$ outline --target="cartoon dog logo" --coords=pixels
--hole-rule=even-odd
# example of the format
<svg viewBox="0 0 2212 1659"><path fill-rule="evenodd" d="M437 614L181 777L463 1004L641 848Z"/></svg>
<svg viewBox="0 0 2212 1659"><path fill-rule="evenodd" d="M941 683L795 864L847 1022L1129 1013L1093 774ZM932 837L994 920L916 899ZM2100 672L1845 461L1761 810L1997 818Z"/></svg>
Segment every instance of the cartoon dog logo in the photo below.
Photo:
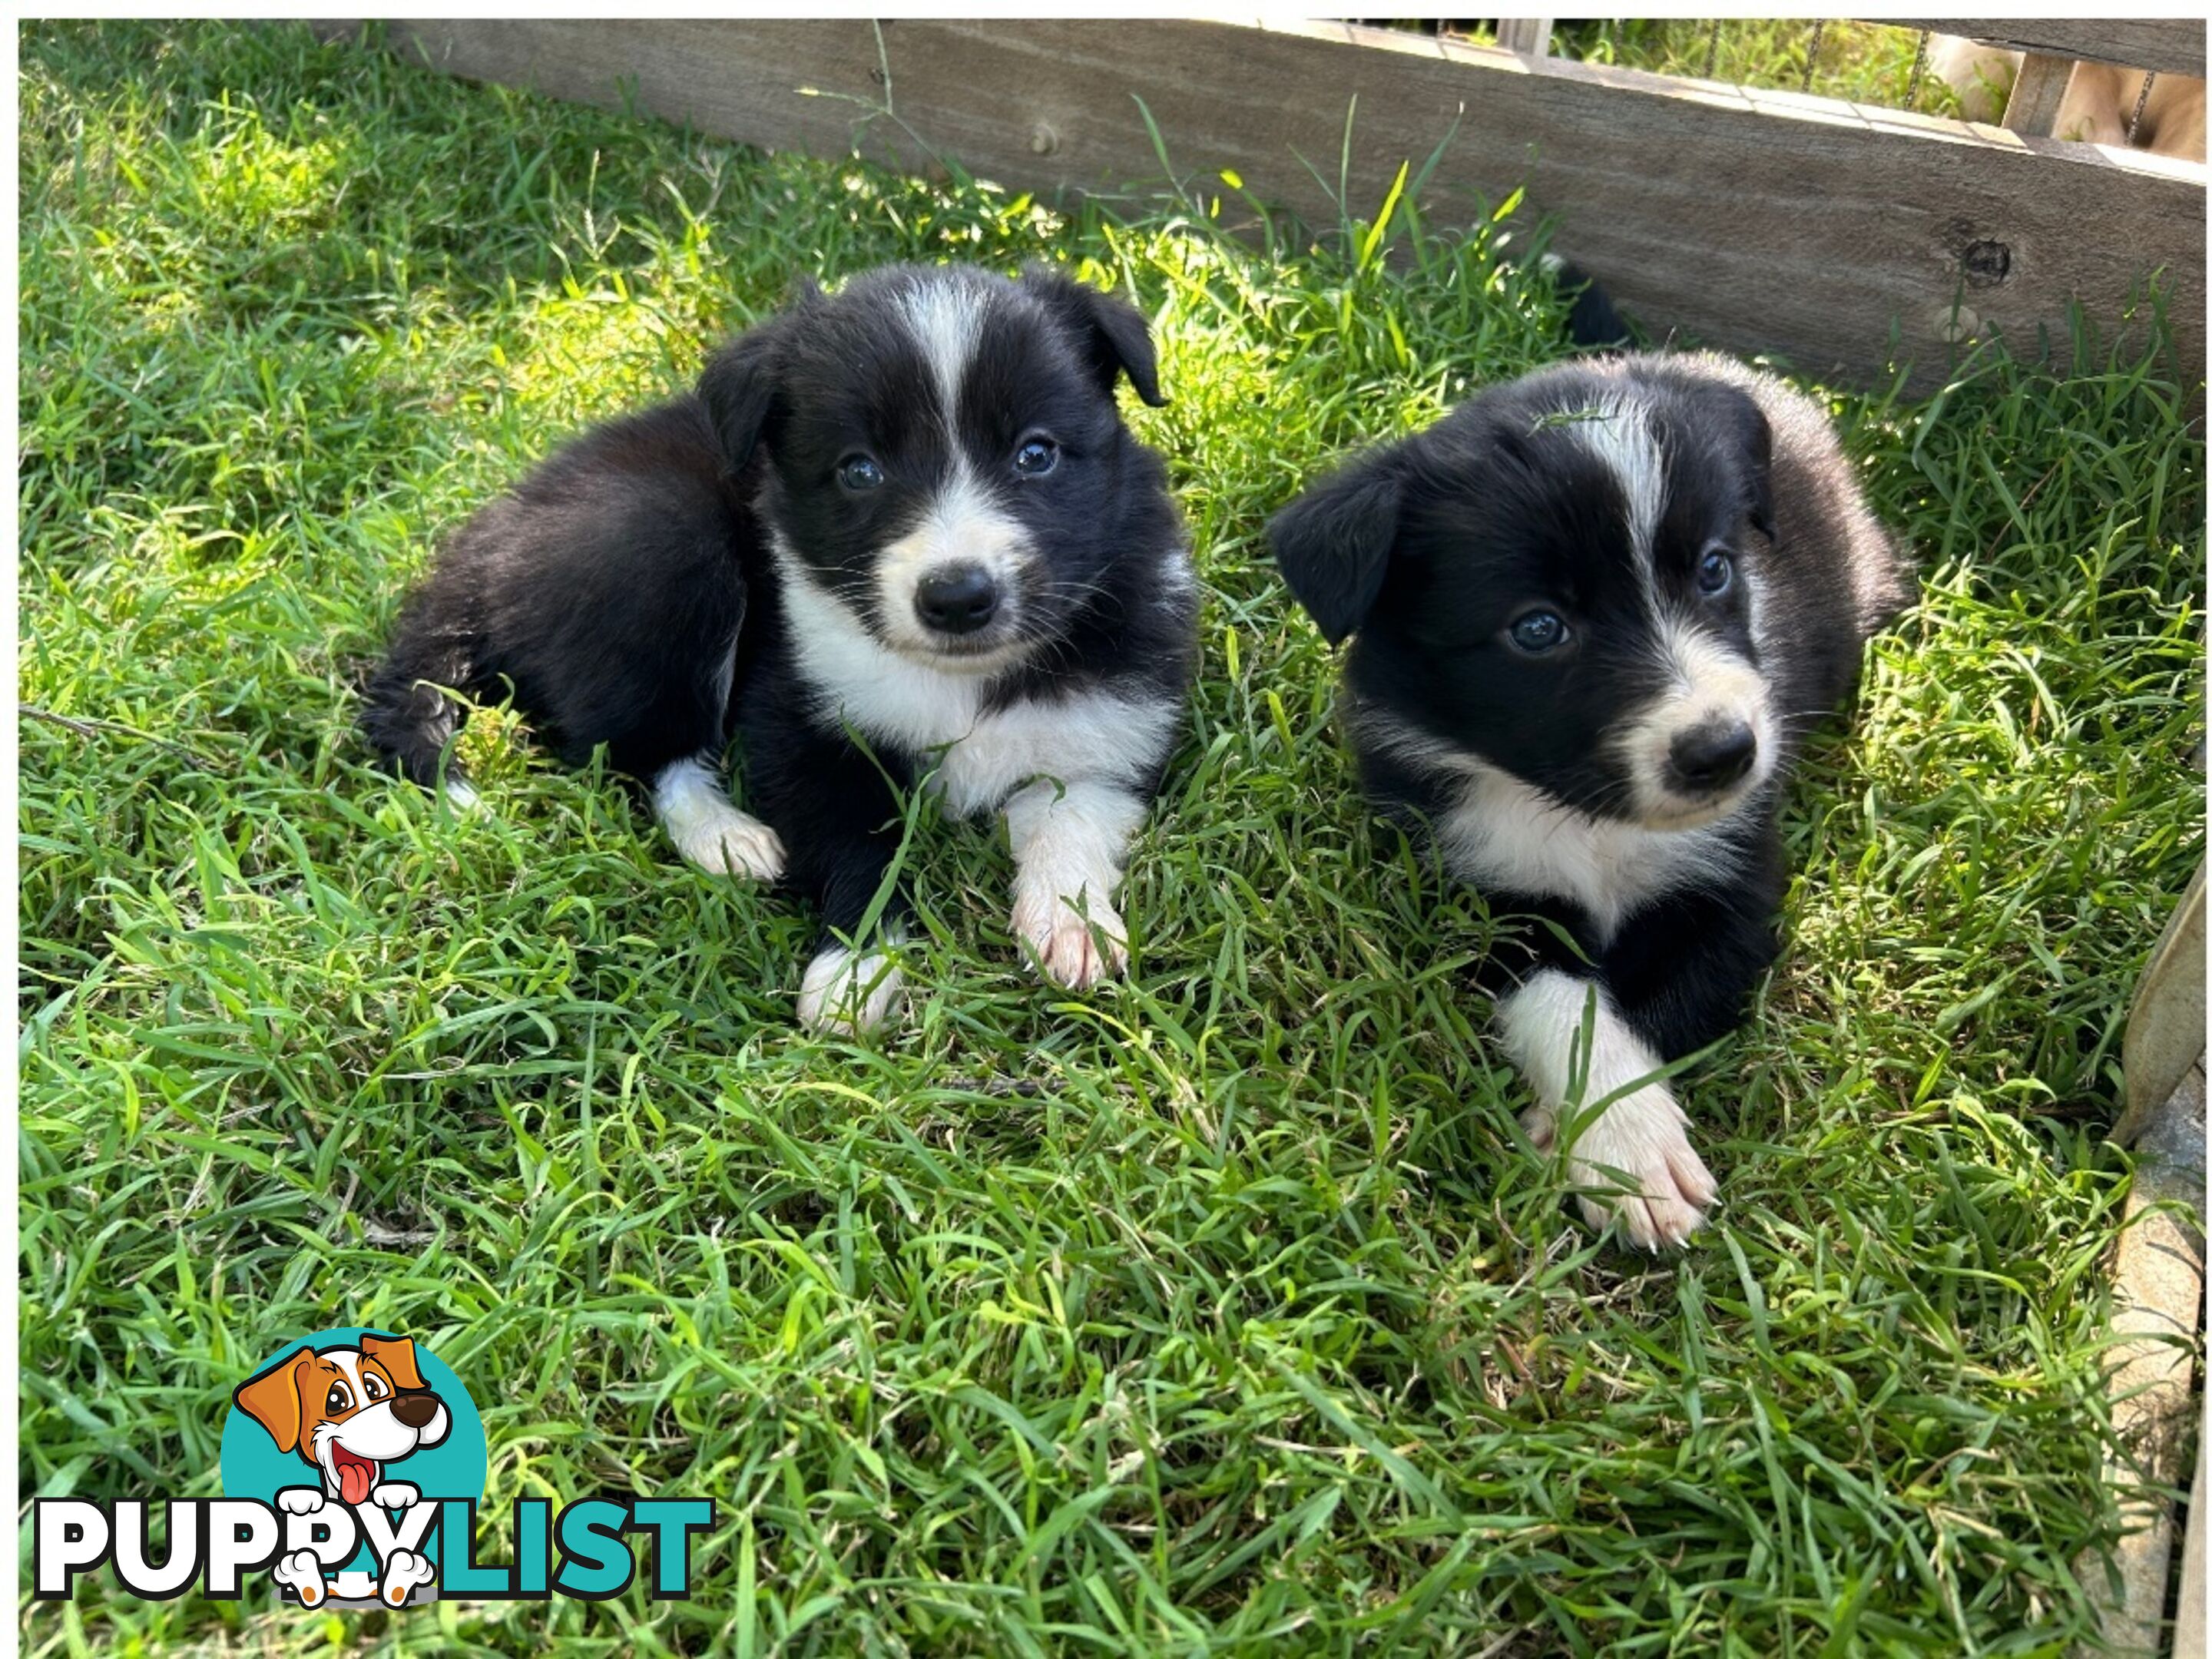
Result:
<svg viewBox="0 0 2212 1659"><path fill-rule="evenodd" d="M446 1404L421 1376L412 1340L363 1333L356 1345L299 1349L252 1377L234 1391L234 1404L266 1430L280 1453L296 1455L320 1474L319 1485L284 1487L276 1493L276 1505L290 1514L312 1514L331 1503L405 1510L422 1498L418 1487L386 1473L418 1450L441 1443L452 1429L453 1417ZM386 1561L378 1594L395 1607L404 1602L414 1586L434 1577L434 1568L411 1551L398 1550ZM312 1553L278 1562L276 1573L312 1607L325 1595L324 1575Z"/></svg>

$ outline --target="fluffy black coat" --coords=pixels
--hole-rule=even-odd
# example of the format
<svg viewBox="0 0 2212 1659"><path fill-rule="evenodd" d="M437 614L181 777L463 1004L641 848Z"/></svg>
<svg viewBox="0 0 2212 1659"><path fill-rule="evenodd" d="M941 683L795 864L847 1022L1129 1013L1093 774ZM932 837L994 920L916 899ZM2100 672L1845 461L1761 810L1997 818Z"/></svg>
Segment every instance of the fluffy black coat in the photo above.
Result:
<svg viewBox="0 0 2212 1659"><path fill-rule="evenodd" d="M1607 1090L1711 1042L1736 1024L1755 978L1777 954L1775 917L1785 877L1776 813L1799 740L1852 686L1866 640L1907 601L1905 564L1867 509L1826 417L1794 391L1719 356L1643 355L1572 362L1484 392L1421 434L1361 457L1311 489L1269 526L1283 574L1332 642L1356 634L1344 667L1343 720L1368 796L1387 814L1434 837L1449 867L1483 889L1492 911L1528 919L1482 966L1481 982L1498 999L1506 1044L1547 1097L1565 1096L1571 1059L1617 1061ZM1686 1234L1710 1198L1710 1178L1672 1130L1663 1089L1631 1097L1603 1167L1637 1178L1650 1202L1623 1206L1631 1237L1647 1243ZM1540 1099L1539 1139L1571 1100Z"/></svg>
<svg viewBox="0 0 2212 1659"><path fill-rule="evenodd" d="M727 691L750 635L740 630L765 576L744 480L731 472L702 400L691 394L596 428L557 451L453 533L428 577L406 602L386 658L368 683L359 724L368 739L403 775L428 787L459 775L448 750L468 711L451 693L495 700L507 695L565 763L583 766L603 743L616 769L649 781L673 762L722 746L736 712Z"/></svg>
<svg viewBox="0 0 2212 1659"><path fill-rule="evenodd" d="M1043 269L1012 282L967 268L897 266L858 276L833 299L814 292L714 355L694 393L585 433L462 526L404 611L388 658L368 687L362 726L398 770L427 786L455 777L449 746L469 699L507 694L565 760L581 763L602 744L612 765L645 782L679 847L706 867L781 878L818 906L826 931L801 1011L814 1023L861 1029L889 1012L884 964L870 958L873 984L830 985L872 942L854 938L881 891L902 830L897 793L930 779L961 812L1021 803L1020 874L1079 886L1060 896L1094 922L1106 916L1121 850L1170 753L1195 658L1195 591L1163 465L1123 425L1114 392L1124 374L1147 402L1160 403L1152 343L1134 308ZM1079 985L1118 964L1118 939L1094 958L1031 898L1020 930L1054 976ZM750 819L701 782L734 735ZM1077 779L1104 805L1080 825L1027 785L1048 777L1062 799ZM884 933L895 932L906 900L885 893Z"/></svg>

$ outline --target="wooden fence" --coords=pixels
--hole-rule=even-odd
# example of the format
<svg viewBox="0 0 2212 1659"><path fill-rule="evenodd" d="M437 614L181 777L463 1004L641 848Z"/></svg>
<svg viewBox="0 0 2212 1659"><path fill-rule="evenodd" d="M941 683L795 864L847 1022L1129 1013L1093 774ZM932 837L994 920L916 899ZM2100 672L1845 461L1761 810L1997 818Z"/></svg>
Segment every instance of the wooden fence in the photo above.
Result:
<svg viewBox="0 0 2212 1659"><path fill-rule="evenodd" d="M1334 223L1337 209L1306 161L1334 183L1350 117L1349 203L1356 213L1379 207L1400 165L1446 146L1420 205L1431 224L1449 224L1525 185L1530 210L1557 218L1555 246L1603 280L1645 324L1741 350L1773 350L1806 370L1869 386L1903 362L1916 391L1940 383L1960 340L1993 328L2029 354L2044 331L2063 343L2075 303L2112 337L2155 270L2164 284L2182 374L2194 385L2204 371L2205 170L2203 164L1796 94L1758 91L1344 24L1158 21L566 20L395 22L387 44L451 73L641 110L762 147L928 168L942 155L1012 189L1152 194L1163 173L1139 100L1157 123L1176 174L1210 197L1223 170L1312 223ZM2040 55L2108 56L2147 70L2203 75L2204 28L2183 22L1953 22L1946 29L2014 42Z"/></svg>

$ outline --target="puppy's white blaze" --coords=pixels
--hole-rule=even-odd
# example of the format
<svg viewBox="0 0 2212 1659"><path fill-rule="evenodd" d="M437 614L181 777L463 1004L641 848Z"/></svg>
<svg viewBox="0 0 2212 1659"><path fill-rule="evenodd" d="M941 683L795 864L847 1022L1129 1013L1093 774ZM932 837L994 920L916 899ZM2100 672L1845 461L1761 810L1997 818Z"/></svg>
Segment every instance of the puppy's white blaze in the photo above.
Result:
<svg viewBox="0 0 2212 1659"><path fill-rule="evenodd" d="M1564 1149L1573 1184L1601 1191L1578 1201L1593 1225L1617 1217L1630 1241L1646 1249L1682 1242L1701 1224L1717 1194L1716 1183L1686 1138L1686 1118L1663 1083L1650 1080L1661 1064L1621 1017L1602 985L1547 969L1536 973L1498 1004L1498 1021L1504 1048L1529 1080L1539 1102L1527 1120L1532 1139L1543 1146L1571 1128L1575 1139ZM1587 1124L1577 1121L1597 1102L1619 1095Z"/></svg>
<svg viewBox="0 0 2212 1659"><path fill-rule="evenodd" d="M942 412L948 432L957 421L959 390L979 341L992 295L986 286L950 274L917 283L901 295L898 302L902 318L928 366L942 403Z"/></svg>
<svg viewBox="0 0 2212 1659"><path fill-rule="evenodd" d="M1023 647L965 657L944 656L944 641L922 625L915 610L917 586L930 573L957 562L979 565L999 582L1006 623L994 618L994 629L1018 622L1020 573L1034 555L1027 529L1004 512L963 463L929 501L921 522L906 534L884 546L876 556L874 575L883 629L893 648L923 655L931 665L956 675L988 674L1005 666Z"/></svg>
<svg viewBox="0 0 2212 1659"><path fill-rule="evenodd" d="M1449 868L1474 886L1571 900L1589 914L1605 940L1644 905L1667 893L1726 874L1739 854L1717 830L1664 832L1579 811L1480 758L1460 752L1388 716L1362 710L1355 717L1366 740L1413 763L1456 777L1456 799L1433 823L1438 848Z"/></svg>
<svg viewBox="0 0 2212 1659"><path fill-rule="evenodd" d="M1613 398L1601 404L1599 418L1571 421L1566 428L1613 477L1624 498L1632 548L1649 592L1650 562L1663 503L1664 474L1662 456L1643 407L1630 400Z"/></svg>
<svg viewBox="0 0 2212 1659"><path fill-rule="evenodd" d="M464 779L449 774L444 781L443 791L449 807L457 813L471 813L481 806L481 799L477 791Z"/></svg>
<svg viewBox="0 0 2212 1659"><path fill-rule="evenodd" d="M852 1036L864 1036L881 1027L903 999L903 977L889 951L879 949L857 953L842 945L831 945L816 955L805 971L798 1006L799 1020L806 1030Z"/></svg>
<svg viewBox="0 0 2212 1659"><path fill-rule="evenodd" d="M1776 723L1766 680L1756 667L1707 632L1677 617L1659 618L1656 647L1667 671L1668 688L1622 728L1615 742L1631 779L1632 807L1650 827L1662 830L1691 829L1723 818L1754 795L1771 777L1778 762ZM1683 796L1669 785L1666 769L1675 737L1711 722L1740 722L1750 726L1757 744L1753 762L1743 779L1717 796Z"/></svg>
<svg viewBox="0 0 2212 1659"><path fill-rule="evenodd" d="M1124 788L1101 782L1060 783L1040 778L1016 792L1007 801L1005 811L1016 866L1012 924L1016 935L1030 945L1042 970L1058 982L1078 990L1126 967L1127 928L1111 902L1122 878L1128 847L1144 818L1145 802Z"/></svg>
<svg viewBox="0 0 2212 1659"><path fill-rule="evenodd" d="M673 763L655 776L651 787L654 811L679 852L692 865L709 873L769 882L779 878L786 865L786 851L773 829L734 805L714 769L696 758Z"/></svg>
<svg viewBox="0 0 2212 1659"><path fill-rule="evenodd" d="M1734 711L1747 720L1767 702L1765 682L1753 665L1709 631L1681 616L1669 615L1659 620L1659 645L1674 686L1686 700L1708 703L1717 712Z"/></svg>

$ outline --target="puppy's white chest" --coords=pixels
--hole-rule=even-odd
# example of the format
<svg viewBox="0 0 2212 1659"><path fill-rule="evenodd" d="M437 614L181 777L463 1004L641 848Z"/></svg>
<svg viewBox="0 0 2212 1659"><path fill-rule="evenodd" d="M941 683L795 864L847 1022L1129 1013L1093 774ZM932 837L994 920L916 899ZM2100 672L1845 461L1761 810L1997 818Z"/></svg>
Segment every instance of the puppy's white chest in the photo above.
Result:
<svg viewBox="0 0 2212 1659"><path fill-rule="evenodd" d="M926 787L941 796L949 812L964 817L997 806L1024 783L1036 777L1134 779L1158 764L1171 741L1175 705L1139 703L1102 691L984 709L984 680L949 675L906 660L873 644L818 634L799 643L801 670L818 691L820 712L870 739L915 756L926 771Z"/></svg>
<svg viewBox="0 0 2212 1659"><path fill-rule="evenodd" d="M981 681L945 674L907 661L869 643L865 649L832 655L805 641L799 653L808 678L817 689L820 710L831 720L849 725L872 740L890 744L908 751L923 751L963 741L976 732L983 689Z"/></svg>
<svg viewBox="0 0 2212 1659"><path fill-rule="evenodd" d="M1468 779L1457 800L1434 824L1441 851L1453 872L1480 888L1501 889L1572 902L1589 913L1602 936L1609 938L1625 921L1655 898L1726 868L1732 856L1730 845L1719 827L1685 831L1656 831L1592 817L1561 805L1516 781L1486 769Z"/></svg>
<svg viewBox="0 0 2212 1659"><path fill-rule="evenodd" d="M1158 765L1171 741L1176 708L1169 703L1145 704L1103 692L1019 702L983 715L945 753L933 781L951 811L961 816L995 806L1030 779L1133 781Z"/></svg>

